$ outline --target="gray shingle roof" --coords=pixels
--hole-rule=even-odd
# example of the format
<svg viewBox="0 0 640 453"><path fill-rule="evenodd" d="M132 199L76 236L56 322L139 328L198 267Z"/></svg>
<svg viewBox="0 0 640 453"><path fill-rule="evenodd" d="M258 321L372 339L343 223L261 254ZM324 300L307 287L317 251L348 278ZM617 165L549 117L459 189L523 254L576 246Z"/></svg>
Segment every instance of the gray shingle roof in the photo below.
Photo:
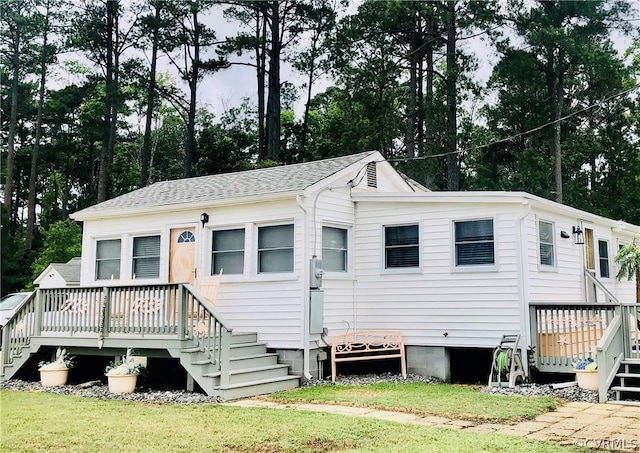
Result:
<svg viewBox="0 0 640 453"><path fill-rule="evenodd" d="M76 257L65 263L51 263L51 265L60 275L66 282L71 283L75 282L78 283L80 282L80 275L81 257Z"/></svg>
<svg viewBox="0 0 640 453"><path fill-rule="evenodd" d="M75 213L71 217L82 217L96 215L107 215L119 212L147 208L238 199L262 195L301 191L376 152L371 151L341 157L297 164L206 176L159 182L89 207Z"/></svg>

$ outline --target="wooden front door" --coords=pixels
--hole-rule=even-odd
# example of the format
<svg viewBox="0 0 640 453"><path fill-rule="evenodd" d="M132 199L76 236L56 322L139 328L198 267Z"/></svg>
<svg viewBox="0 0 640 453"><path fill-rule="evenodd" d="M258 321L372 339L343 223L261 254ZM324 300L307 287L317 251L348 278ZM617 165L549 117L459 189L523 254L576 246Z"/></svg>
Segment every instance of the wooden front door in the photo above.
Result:
<svg viewBox="0 0 640 453"><path fill-rule="evenodd" d="M169 283L185 283L194 284L195 276L195 248L196 244L195 227L181 228L171 229L170 236L170 240Z"/></svg>

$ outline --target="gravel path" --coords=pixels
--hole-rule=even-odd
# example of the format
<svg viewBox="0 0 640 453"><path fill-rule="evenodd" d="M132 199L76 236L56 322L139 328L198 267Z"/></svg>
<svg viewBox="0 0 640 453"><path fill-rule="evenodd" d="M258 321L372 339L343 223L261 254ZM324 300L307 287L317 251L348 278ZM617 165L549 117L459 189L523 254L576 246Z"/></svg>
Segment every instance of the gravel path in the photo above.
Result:
<svg viewBox="0 0 640 453"><path fill-rule="evenodd" d="M169 403L180 404L212 404L224 402L221 398L207 396L201 393L195 393L177 390L161 391L139 387L133 394L110 394L107 386L99 381L78 385L67 385L60 387L43 387L39 382L12 380L0 383L1 390L36 391L67 395L74 395L94 398L127 400L143 402ZM597 392L581 389L576 386L559 389L553 389L551 385L530 384L518 386L514 388L485 388L481 391L486 393L506 395L542 396L557 398L568 401L598 402ZM335 385L361 385L386 382L409 382L436 383L442 382L436 378L409 374L406 381L398 374L384 373L363 375L339 376ZM313 380L302 385L309 386L331 384L329 380Z"/></svg>

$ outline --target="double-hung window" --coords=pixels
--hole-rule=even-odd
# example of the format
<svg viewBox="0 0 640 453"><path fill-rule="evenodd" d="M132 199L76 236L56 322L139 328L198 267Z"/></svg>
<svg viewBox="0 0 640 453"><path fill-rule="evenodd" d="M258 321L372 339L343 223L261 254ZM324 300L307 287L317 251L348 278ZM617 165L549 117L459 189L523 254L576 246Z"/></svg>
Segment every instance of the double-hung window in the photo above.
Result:
<svg viewBox="0 0 640 453"><path fill-rule="evenodd" d="M242 274L244 270L245 228L238 229L222 230L212 232L212 252L211 275L219 274L221 268L225 274Z"/></svg>
<svg viewBox="0 0 640 453"><path fill-rule="evenodd" d="M460 221L454 221L455 237L455 266L463 266L492 265L495 263L493 219L484 219L482 220Z"/></svg>
<svg viewBox="0 0 640 453"><path fill-rule="evenodd" d="M134 278L158 278L160 273L160 235L153 236L135 237L133 240L133 249L132 270Z"/></svg>
<svg viewBox="0 0 640 453"><path fill-rule="evenodd" d="M608 249L608 242L603 240L599 240L598 243L599 265L600 271L600 278L610 278L609 254Z"/></svg>
<svg viewBox="0 0 640 453"><path fill-rule="evenodd" d="M543 266L555 267L555 256L554 233L553 235L554 227L553 223L541 220L538 222L539 238L540 264Z"/></svg>
<svg viewBox="0 0 640 453"><path fill-rule="evenodd" d="M276 273L293 272L294 268L294 224L281 225L262 227L258 227L258 273Z"/></svg>
<svg viewBox="0 0 640 453"><path fill-rule="evenodd" d="M419 227L416 223L412 225L390 226L384 226L385 269L411 268L419 268L420 263L419 250Z"/></svg>
<svg viewBox="0 0 640 453"><path fill-rule="evenodd" d="M324 226L322 227L322 252L323 270L331 272L346 272L348 264L348 229Z"/></svg>
<svg viewBox="0 0 640 453"><path fill-rule="evenodd" d="M121 239L113 239L111 240L100 240L96 242L96 252L95 275L95 280L107 280L112 278L116 279L120 278L121 241Z"/></svg>

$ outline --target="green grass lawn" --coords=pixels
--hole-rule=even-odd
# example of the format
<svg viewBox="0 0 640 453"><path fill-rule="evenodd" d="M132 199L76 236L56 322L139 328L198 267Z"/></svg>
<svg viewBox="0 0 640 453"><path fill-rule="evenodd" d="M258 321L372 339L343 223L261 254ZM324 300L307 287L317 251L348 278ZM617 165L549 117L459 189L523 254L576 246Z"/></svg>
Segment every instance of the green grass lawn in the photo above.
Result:
<svg viewBox="0 0 640 453"><path fill-rule="evenodd" d="M327 384L313 387L302 387L290 391L273 394L268 398L276 401L290 403L300 402L333 403L363 407L368 407L406 412L422 415L435 415L473 420L514 421L533 418L556 408L556 402L553 398L492 395L479 392L476 387L467 385L416 383L381 383L355 386Z"/></svg>
<svg viewBox="0 0 640 453"><path fill-rule="evenodd" d="M389 422L372 419L324 413L264 408L244 408L221 405L185 405L140 403L118 400L103 400L36 392L1 391L0 395L1 437L0 451L5 452L174 452L242 452L250 453L319 452L515 452L565 452L588 451L498 434L484 434Z"/></svg>

